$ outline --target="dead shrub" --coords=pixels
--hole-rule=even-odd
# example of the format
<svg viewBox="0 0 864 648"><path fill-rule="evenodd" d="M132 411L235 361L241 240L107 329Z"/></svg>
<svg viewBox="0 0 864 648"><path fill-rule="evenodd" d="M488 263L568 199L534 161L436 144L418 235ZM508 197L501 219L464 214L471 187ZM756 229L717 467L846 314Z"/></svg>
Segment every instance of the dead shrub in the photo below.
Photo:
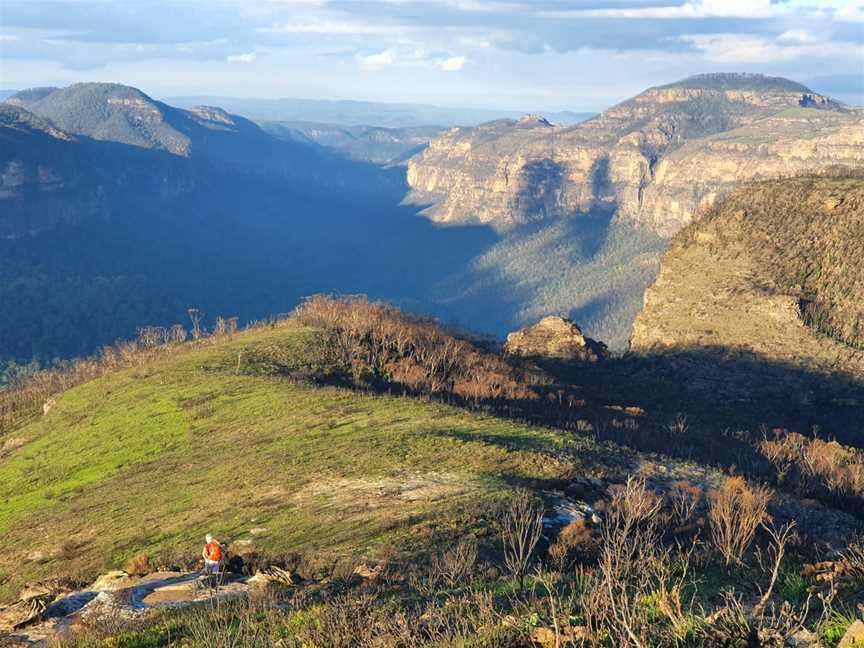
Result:
<svg viewBox="0 0 864 648"><path fill-rule="evenodd" d="M550 559L560 572L568 571L576 563L592 563L596 561L600 547L600 528L589 526L585 519L581 518L572 522L561 529L556 540L550 547L548 553Z"/></svg>
<svg viewBox="0 0 864 648"><path fill-rule="evenodd" d="M449 588L455 588L470 583L473 579L478 553L477 540L469 535L460 539L457 543L433 558L431 567L433 579L443 581Z"/></svg>
<svg viewBox="0 0 864 648"><path fill-rule="evenodd" d="M505 565L512 575L518 579L520 587L524 589L525 576L534 556L534 552L542 534L543 526L543 507L531 493L525 490L518 490L502 513L500 523Z"/></svg>
<svg viewBox="0 0 864 648"><path fill-rule="evenodd" d="M757 449L774 467L780 484L793 487L800 495L817 495L824 494L837 498L853 498L860 501L864 496L864 451L842 445L835 441L827 441L817 438L809 438L799 433L775 430L771 439L765 433Z"/></svg>
<svg viewBox="0 0 864 648"><path fill-rule="evenodd" d="M685 480L681 480L673 483L666 495L666 506L669 510L671 515L672 531L674 535L682 535L696 533L705 521L699 516L704 504L705 494L701 487Z"/></svg>
<svg viewBox="0 0 864 648"><path fill-rule="evenodd" d="M458 338L444 330L428 318L407 314L390 305L370 302L363 296L336 297L317 295L307 299L291 314L294 321L323 330L326 334L319 342L321 354L342 368L355 386L373 388L387 386L400 386L405 390L415 394L454 396L466 402L477 404L486 401L536 399L536 395L520 371L502 358L482 351L466 340Z"/></svg>
<svg viewBox="0 0 864 648"><path fill-rule="evenodd" d="M709 491L709 516L712 544L723 558L727 566L735 563L741 564L746 553L750 546L759 527L767 518L767 506L771 498L770 490L762 486L751 488L742 477L727 477L722 487Z"/></svg>
<svg viewBox="0 0 864 648"><path fill-rule="evenodd" d="M864 590L864 536L860 536L855 542L850 543L845 550L841 552L842 558L845 563L845 571L852 583L860 590Z"/></svg>
<svg viewBox="0 0 864 648"><path fill-rule="evenodd" d="M585 615L592 635L601 636L605 633L621 647L646 648L649 644L650 626L642 601L654 590L655 580L651 567L660 564L660 535L658 527L658 514L661 509L661 499L646 487L644 480L630 478L624 486L614 489L612 498L606 508L601 535L602 542L598 565L598 583L595 591L587 600Z"/></svg>
<svg viewBox="0 0 864 648"><path fill-rule="evenodd" d="M128 559L124 564L123 569L126 573L135 576L143 576L151 573L153 569L150 558L146 553L142 553Z"/></svg>

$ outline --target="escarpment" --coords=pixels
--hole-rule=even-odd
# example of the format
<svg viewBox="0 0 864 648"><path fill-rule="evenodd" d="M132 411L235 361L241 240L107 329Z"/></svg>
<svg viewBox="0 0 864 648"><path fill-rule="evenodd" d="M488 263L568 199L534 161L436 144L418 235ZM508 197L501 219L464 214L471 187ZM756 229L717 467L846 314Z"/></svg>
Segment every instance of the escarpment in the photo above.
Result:
<svg viewBox="0 0 864 648"><path fill-rule="evenodd" d="M615 211L619 217L650 226L662 236L670 236L692 220L693 216L736 182L819 168L827 163L854 164L864 162L864 115L789 80L753 75L704 75L649 90L602 113L594 119L572 126L556 126L534 118L493 122L473 128L452 129L434 140L424 152L410 161L407 176L413 202L427 206L425 214L435 221L446 223L485 223L504 229L539 220L601 209Z"/></svg>
<svg viewBox="0 0 864 648"><path fill-rule="evenodd" d="M864 404L864 273L861 262L864 237L864 175L838 173L749 183L735 190L673 239L654 285L645 292L644 308L634 323L630 349L634 355L673 358L676 374L687 391L730 401L757 401L769 397L782 399L787 408L823 404L837 413L859 411Z"/></svg>

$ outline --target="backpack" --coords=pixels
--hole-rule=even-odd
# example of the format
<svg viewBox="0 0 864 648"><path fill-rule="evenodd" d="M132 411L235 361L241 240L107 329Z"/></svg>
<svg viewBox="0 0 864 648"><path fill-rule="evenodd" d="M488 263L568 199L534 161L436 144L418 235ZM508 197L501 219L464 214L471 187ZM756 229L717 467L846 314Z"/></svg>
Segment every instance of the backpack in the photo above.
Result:
<svg viewBox="0 0 864 648"><path fill-rule="evenodd" d="M209 543L205 546L206 554L207 559L211 561L216 562L220 561L222 557L222 549L219 543L214 541L214 542Z"/></svg>

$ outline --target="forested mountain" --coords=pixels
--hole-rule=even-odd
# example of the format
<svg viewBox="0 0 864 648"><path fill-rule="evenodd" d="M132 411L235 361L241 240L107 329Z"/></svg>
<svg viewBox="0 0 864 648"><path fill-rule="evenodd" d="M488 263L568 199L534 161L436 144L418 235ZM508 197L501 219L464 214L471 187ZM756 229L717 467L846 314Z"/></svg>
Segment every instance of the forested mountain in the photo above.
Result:
<svg viewBox="0 0 864 648"><path fill-rule="evenodd" d="M404 194L403 172L347 160L316 145L276 140L249 121L212 107L183 111L155 101L131 87L101 84L81 84L46 95L24 108L9 102L0 107L0 171L0 277L1 357L23 361L35 357L45 360L91 352L102 344L133 335L142 324L185 321L187 307L202 308L211 324L216 315L238 316L244 321L291 309L301 296L319 291L364 292L397 298L424 296L446 268L457 268L493 238L481 229L441 231L398 204Z"/></svg>

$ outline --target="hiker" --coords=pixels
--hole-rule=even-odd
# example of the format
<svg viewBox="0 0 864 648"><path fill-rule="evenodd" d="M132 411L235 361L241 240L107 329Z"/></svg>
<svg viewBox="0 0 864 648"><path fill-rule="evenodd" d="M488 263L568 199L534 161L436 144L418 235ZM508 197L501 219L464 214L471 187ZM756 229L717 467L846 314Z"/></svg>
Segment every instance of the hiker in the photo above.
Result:
<svg viewBox="0 0 864 648"><path fill-rule="evenodd" d="M214 576L218 575L223 555L223 550L221 544L212 535L208 533L205 538L206 542L202 551L202 555L205 564L204 573L207 576Z"/></svg>

